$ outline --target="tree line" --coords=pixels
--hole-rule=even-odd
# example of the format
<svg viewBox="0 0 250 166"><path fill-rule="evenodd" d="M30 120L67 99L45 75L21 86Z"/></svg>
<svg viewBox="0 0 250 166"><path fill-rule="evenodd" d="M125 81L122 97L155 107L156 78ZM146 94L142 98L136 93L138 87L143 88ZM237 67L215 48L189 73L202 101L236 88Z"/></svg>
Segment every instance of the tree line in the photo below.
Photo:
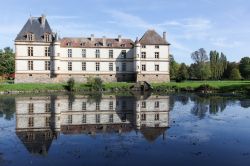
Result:
<svg viewBox="0 0 250 166"><path fill-rule="evenodd" d="M170 55L170 74L171 80L176 80L176 82L179 82L187 80L241 80L246 79L244 80L250 79L250 57L245 57L241 59L239 63L227 61L226 55L224 53L220 53L217 51L210 51L209 56L207 53L205 49L204 48L200 48L200 49L192 53L191 56L193 63L189 65L187 65L184 63L179 64L179 63L175 61L173 55Z"/></svg>
<svg viewBox="0 0 250 166"><path fill-rule="evenodd" d="M15 55L13 51L14 50L9 47L7 47L3 49L0 49L0 76L4 78L11 78L15 77L13 75L15 71Z"/></svg>

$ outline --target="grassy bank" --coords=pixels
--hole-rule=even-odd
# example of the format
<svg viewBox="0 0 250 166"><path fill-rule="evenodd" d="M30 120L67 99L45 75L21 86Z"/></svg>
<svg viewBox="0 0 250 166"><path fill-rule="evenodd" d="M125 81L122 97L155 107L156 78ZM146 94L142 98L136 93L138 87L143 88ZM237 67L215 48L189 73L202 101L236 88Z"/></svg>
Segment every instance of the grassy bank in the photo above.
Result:
<svg viewBox="0 0 250 166"><path fill-rule="evenodd" d="M174 82L168 83L158 83L152 84L152 87L154 91L160 91L164 92L175 91L187 91L194 92L202 86L206 84L209 89L210 90L214 92L215 91L220 93L231 92L247 92L247 94L250 90L250 81L188 81L186 82L178 83ZM29 83L25 84L0 84L0 92L11 92L15 91L17 92L19 91L24 92L29 91L27 92L44 91L42 92L51 91L64 91L66 86L66 84L50 84L32 83ZM132 83L127 83L121 82L117 83L116 82L112 83L104 83L103 86L103 90L106 91L129 91L130 87L134 84ZM74 91L89 91L91 90L89 86L85 84L82 84L76 83L74 87Z"/></svg>

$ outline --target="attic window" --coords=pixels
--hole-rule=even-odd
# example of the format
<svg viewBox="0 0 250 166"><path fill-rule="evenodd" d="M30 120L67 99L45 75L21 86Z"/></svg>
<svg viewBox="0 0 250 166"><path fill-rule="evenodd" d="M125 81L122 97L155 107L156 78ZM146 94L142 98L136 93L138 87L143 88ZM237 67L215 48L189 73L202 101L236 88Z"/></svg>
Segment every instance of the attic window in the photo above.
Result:
<svg viewBox="0 0 250 166"><path fill-rule="evenodd" d="M125 47L125 44L121 44L121 47Z"/></svg>
<svg viewBox="0 0 250 166"><path fill-rule="evenodd" d="M82 47L85 46L85 43L80 43L81 48Z"/></svg>
<svg viewBox="0 0 250 166"><path fill-rule="evenodd" d="M100 43L95 43L95 46L100 46Z"/></svg>
<svg viewBox="0 0 250 166"><path fill-rule="evenodd" d="M107 45L108 47L112 47L112 43L108 43Z"/></svg>
<svg viewBox="0 0 250 166"><path fill-rule="evenodd" d="M71 46L73 44L71 42L67 42L66 44L67 46Z"/></svg>
<svg viewBox="0 0 250 166"><path fill-rule="evenodd" d="M34 34L30 33L28 33L27 36L27 40L29 41L33 41L34 39Z"/></svg>
<svg viewBox="0 0 250 166"><path fill-rule="evenodd" d="M142 48L146 48L146 46L144 45L142 45Z"/></svg>
<svg viewBox="0 0 250 166"><path fill-rule="evenodd" d="M51 35L49 34L45 34L44 37L45 42L51 42Z"/></svg>

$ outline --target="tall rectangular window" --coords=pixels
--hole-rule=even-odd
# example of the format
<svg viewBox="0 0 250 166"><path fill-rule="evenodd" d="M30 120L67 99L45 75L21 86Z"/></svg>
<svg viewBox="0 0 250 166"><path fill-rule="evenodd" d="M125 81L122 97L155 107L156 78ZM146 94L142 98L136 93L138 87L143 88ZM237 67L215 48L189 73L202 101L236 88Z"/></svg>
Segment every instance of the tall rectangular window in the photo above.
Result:
<svg viewBox="0 0 250 166"><path fill-rule="evenodd" d="M96 104L96 110L100 110L100 103L98 101Z"/></svg>
<svg viewBox="0 0 250 166"><path fill-rule="evenodd" d="M86 71L86 62L82 62L82 71Z"/></svg>
<svg viewBox="0 0 250 166"><path fill-rule="evenodd" d="M156 101L155 104L155 108L159 108L159 101Z"/></svg>
<svg viewBox="0 0 250 166"><path fill-rule="evenodd" d="M82 102L82 109L83 111L86 110L86 102Z"/></svg>
<svg viewBox="0 0 250 166"><path fill-rule="evenodd" d="M121 58L126 59L126 53L127 55L126 50L122 50L121 54Z"/></svg>
<svg viewBox="0 0 250 166"><path fill-rule="evenodd" d="M109 122L112 123L113 123L113 114L110 114L109 117Z"/></svg>
<svg viewBox="0 0 250 166"><path fill-rule="evenodd" d="M100 62L96 62L96 71L100 71Z"/></svg>
<svg viewBox="0 0 250 166"><path fill-rule="evenodd" d="M141 108L146 108L146 101L142 101L141 106Z"/></svg>
<svg viewBox="0 0 250 166"><path fill-rule="evenodd" d="M159 120L159 113L158 113L156 114L155 115L155 120Z"/></svg>
<svg viewBox="0 0 250 166"><path fill-rule="evenodd" d="M33 47L28 47L28 56L33 56Z"/></svg>
<svg viewBox="0 0 250 166"><path fill-rule="evenodd" d="M146 64L142 65L142 71L146 71L146 65L144 65Z"/></svg>
<svg viewBox="0 0 250 166"><path fill-rule="evenodd" d="M155 59L159 59L159 52L155 52Z"/></svg>
<svg viewBox="0 0 250 166"><path fill-rule="evenodd" d="M50 56L50 48L49 47L45 47L45 56Z"/></svg>
<svg viewBox="0 0 250 166"><path fill-rule="evenodd" d="M96 58L100 58L100 50L98 48L96 51Z"/></svg>
<svg viewBox="0 0 250 166"><path fill-rule="evenodd" d="M126 71L126 63L122 63L122 71Z"/></svg>
<svg viewBox="0 0 250 166"><path fill-rule="evenodd" d="M68 62L68 71L72 71L72 62Z"/></svg>
<svg viewBox="0 0 250 166"><path fill-rule="evenodd" d="M110 101L109 104L109 110L113 110L113 101Z"/></svg>
<svg viewBox="0 0 250 166"><path fill-rule="evenodd" d="M50 70L50 61L45 61L45 70Z"/></svg>
<svg viewBox="0 0 250 166"><path fill-rule="evenodd" d="M46 103L45 106L45 112L50 112L51 108L51 107L50 103Z"/></svg>
<svg viewBox="0 0 250 166"><path fill-rule="evenodd" d="M34 39L34 34L30 33L28 34L27 35L27 40L29 41L33 41Z"/></svg>
<svg viewBox="0 0 250 166"><path fill-rule="evenodd" d="M85 113L82 117L82 123L86 123L86 115Z"/></svg>
<svg viewBox="0 0 250 166"><path fill-rule="evenodd" d="M28 61L28 70L33 70L33 61Z"/></svg>
<svg viewBox="0 0 250 166"><path fill-rule="evenodd" d="M72 115L68 115L68 124L72 124Z"/></svg>
<svg viewBox="0 0 250 166"><path fill-rule="evenodd" d="M141 114L141 120L144 121L146 120L146 114Z"/></svg>
<svg viewBox="0 0 250 166"><path fill-rule="evenodd" d="M113 58L113 50L109 50L109 58Z"/></svg>
<svg viewBox="0 0 250 166"><path fill-rule="evenodd" d="M68 57L72 57L72 49L68 49Z"/></svg>
<svg viewBox="0 0 250 166"><path fill-rule="evenodd" d="M100 123L100 114L96 114L96 123Z"/></svg>
<svg viewBox="0 0 250 166"><path fill-rule="evenodd" d="M109 71L113 71L113 63L111 61L109 64Z"/></svg>
<svg viewBox="0 0 250 166"><path fill-rule="evenodd" d="M45 120L45 126L47 127L51 126L50 125L51 118L50 117L46 117Z"/></svg>
<svg viewBox="0 0 250 166"><path fill-rule="evenodd" d="M86 58L86 49L82 49L82 57L85 58Z"/></svg>
<svg viewBox="0 0 250 166"><path fill-rule="evenodd" d="M141 58L145 59L146 57L146 52L142 52L141 54Z"/></svg>
<svg viewBox="0 0 250 166"><path fill-rule="evenodd" d="M155 71L159 71L159 65L155 65Z"/></svg>
<svg viewBox="0 0 250 166"><path fill-rule="evenodd" d="M30 117L29 116L28 127L33 127L34 125L34 117Z"/></svg>
<svg viewBox="0 0 250 166"><path fill-rule="evenodd" d="M34 111L34 104L33 103L29 103L28 108L28 113L33 113Z"/></svg>

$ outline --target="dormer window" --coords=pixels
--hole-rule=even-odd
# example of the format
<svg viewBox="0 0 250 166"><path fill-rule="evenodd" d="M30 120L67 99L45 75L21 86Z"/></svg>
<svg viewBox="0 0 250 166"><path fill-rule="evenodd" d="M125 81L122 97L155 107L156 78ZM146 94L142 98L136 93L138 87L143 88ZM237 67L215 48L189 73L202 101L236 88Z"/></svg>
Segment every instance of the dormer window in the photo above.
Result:
<svg viewBox="0 0 250 166"><path fill-rule="evenodd" d="M146 46L144 45L142 45L142 48L146 48Z"/></svg>
<svg viewBox="0 0 250 166"><path fill-rule="evenodd" d="M99 43L95 43L96 48L97 47L101 45Z"/></svg>
<svg viewBox="0 0 250 166"><path fill-rule="evenodd" d="M33 41L34 39L34 34L30 33L28 33L27 36L27 40L29 41Z"/></svg>
<svg viewBox="0 0 250 166"><path fill-rule="evenodd" d="M81 42L83 43L80 43L80 46L83 47L85 46L85 43Z"/></svg>
<svg viewBox="0 0 250 166"><path fill-rule="evenodd" d="M66 44L69 48L72 44L71 42L67 42Z"/></svg>
<svg viewBox="0 0 250 166"><path fill-rule="evenodd" d="M112 43L108 43L107 45L108 47L112 47Z"/></svg>
<svg viewBox="0 0 250 166"><path fill-rule="evenodd" d="M44 38L45 42L51 42L52 41L51 34L44 34Z"/></svg>
<svg viewBox="0 0 250 166"><path fill-rule="evenodd" d="M125 47L125 44L121 44L121 47Z"/></svg>

